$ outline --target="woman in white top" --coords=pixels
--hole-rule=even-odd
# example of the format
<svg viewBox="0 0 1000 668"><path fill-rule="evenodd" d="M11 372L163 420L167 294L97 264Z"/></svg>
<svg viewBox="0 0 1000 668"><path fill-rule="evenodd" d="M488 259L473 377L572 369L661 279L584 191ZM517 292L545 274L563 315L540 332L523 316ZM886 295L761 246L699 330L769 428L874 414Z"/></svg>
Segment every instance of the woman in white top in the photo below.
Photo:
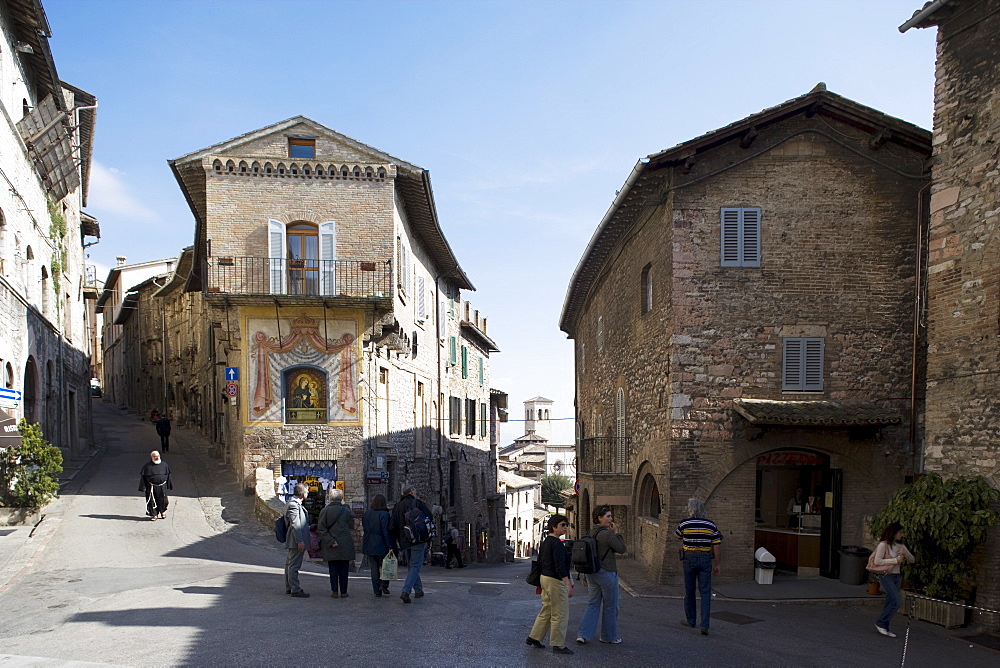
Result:
<svg viewBox="0 0 1000 668"><path fill-rule="evenodd" d="M875 622L876 628L880 634L890 637L897 637L889 629L889 623L901 604L900 585L900 565L904 562L912 564L915 560L911 552L900 542L904 534L901 524L892 522L883 530L880 541L876 548L874 561L875 565L893 565L891 571L880 576L881 586L886 594L886 602L879 617Z"/></svg>

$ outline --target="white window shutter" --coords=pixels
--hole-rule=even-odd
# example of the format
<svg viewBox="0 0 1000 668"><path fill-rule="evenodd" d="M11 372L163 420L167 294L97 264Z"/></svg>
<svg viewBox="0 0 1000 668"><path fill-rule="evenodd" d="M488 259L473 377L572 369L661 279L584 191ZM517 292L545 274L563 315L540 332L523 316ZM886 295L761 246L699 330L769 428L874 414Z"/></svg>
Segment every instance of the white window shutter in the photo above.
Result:
<svg viewBox="0 0 1000 668"><path fill-rule="evenodd" d="M320 288L322 295L336 295L335 264L336 254L335 224L332 220L319 224Z"/></svg>
<svg viewBox="0 0 1000 668"><path fill-rule="evenodd" d="M286 273L285 268L286 256L285 233L285 225L279 221L271 219L268 222L268 254L270 270L270 294L286 294L285 282Z"/></svg>
<svg viewBox="0 0 1000 668"><path fill-rule="evenodd" d="M740 208L722 208L721 213L721 266L740 266Z"/></svg>
<svg viewBox="0 0 1000 668"><path fill-rule="evenodd" d="M761 209L753 209L742 209L742 218L740 246L741 256L740 265L746 267L760 267L760 255Z"/></svg>
<svg viewBox="0 0 1000 668"><path fill-rule="evenodd" d="M417 276L416 310L415 317L417 321L422 322L427 319L426 304L425 278L422 276Z"/></svg>
<svg viewBox="0 0 1000 668"><path fill-rule="evenodd" d="M798 338L786 338L783 342L783 363L782 390L802 390L803 339Z"/></svg>
<svg viewBox="0 0 1000 668"><path fill-rule="evenodd" d="M823 391L824 354L824 340L820 338L804 339L804 353L802 389L805 391Z"/></svg>

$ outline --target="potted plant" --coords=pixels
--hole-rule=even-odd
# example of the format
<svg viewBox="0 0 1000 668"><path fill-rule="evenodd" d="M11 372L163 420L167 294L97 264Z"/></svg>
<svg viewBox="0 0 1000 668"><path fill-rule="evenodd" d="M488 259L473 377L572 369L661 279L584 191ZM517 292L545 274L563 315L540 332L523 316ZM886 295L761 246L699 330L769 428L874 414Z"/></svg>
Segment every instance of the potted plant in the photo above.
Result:
<svg viewBox="0 0 1000 668"><path fill-rule="evenodd" d="M871 533L876 539L890 522L899 522L903 527L905 535L904 542L916 558L916 563L903 566L904 577L911 583L914 590L928 598L954 602L963 600L975 577L970 561L973 551L986 540L988 529L1000 520L1000 516L989 507L1000 495L982 476L944 479L937 473L930 473L897 490L887 505L871 519ZM903 612L951 628L964 625L965 611L964 607L918 598L908 602L904 597Z"/></svg>
<svg viewBox="0 0 1000 668"><path fill-rule="evenodd" d="M880 582L877 575L874 573L868 572L867 594L872 595L876 595L880 594Z"/></svg>

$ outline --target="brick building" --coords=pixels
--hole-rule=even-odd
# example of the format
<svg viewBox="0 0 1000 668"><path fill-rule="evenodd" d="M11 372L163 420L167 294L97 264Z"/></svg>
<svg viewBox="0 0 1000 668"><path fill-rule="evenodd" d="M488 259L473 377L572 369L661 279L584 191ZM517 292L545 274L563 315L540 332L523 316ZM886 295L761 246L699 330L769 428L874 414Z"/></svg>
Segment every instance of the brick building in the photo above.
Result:
<svg viewBox="0 0 1000 668"><path fill-rule="evenodd" d="M983 475L1000 488L1000 411L998 405L1000 354L1000 241L996 237L1000 219L1000 180L997 149L1000 133L1000 0L928 2L899 29L938 27L936 72L933 158L927 274L927 336L928 354L923 468L946 476ZM1000 610L1000 528L994 527L985 547L977 554L977 605ZM1000 614L976 619L995 628L1000 625Z"/></svg>
<svg viewBox="0 0 1000 668"><path fill-rule="evenodd" d="M88 301L95 297L85 272L85 247L94 243L101 233L96 220L80 211L86 203L97 101L92 95L60 80L48 41L52 32L38 0L0 0L0 241L0 355L4 389L14 391L13 397L3 397L0 406L12 416L40 424L46 439L62 449L67 457L87 454L92 436L90 402L91 310Z"/></svg>
<svg viewBox="0 0 1000 668"><path fill-rule="evenodd" d="M169 161L196 220L195 243L181 253L171 274L135 289L140 342L150 352L138 358L136 374L148 388L137 390L136 397L154 396L175 422L201 430L247 488L256 488L261 469L272 471L279 495L306 478L315 490L316 512L330 484L345 489L345 501L360 512L377 492L393 503L406 483L415 484L441 524L454 523L462 531L469 559L503 560L503 500L496 487L496 421L504 395L489 388L489 356L499 350L488 334L487 320L461 296L473 288L446 241L438 223L427 171L335 132L305 117L296 117Z"/></svg>
<svg viewBox="0 0 1000 668"><path fill-rule="evenodd" d="M829 92L821 84L809 93L639 161L598 228L571 278L560 324L575 342L579 499L573 518L577 534L583 531L596 504L611 504L635 557L647 566L652 580L677 582L680 574L672 532L691 496L703 499L725 535L725 579L750 579L755 546L767 546L783 565L803 575L838 575L838 546L866 542L865 523L912 470L920 392L920 341L915 342L914 301L918 253L918 196L925 183L931 133ZM798 487L804 498L793 503Z"/></svg>

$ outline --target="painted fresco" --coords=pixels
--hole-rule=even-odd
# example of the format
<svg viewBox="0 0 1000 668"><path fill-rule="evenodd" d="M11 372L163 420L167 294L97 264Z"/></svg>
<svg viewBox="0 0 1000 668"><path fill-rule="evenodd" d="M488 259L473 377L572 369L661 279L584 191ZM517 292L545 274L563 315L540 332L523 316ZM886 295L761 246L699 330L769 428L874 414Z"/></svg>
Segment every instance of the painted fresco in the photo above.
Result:
<svg viewBox="0 0 1000 668"><path fill-rule="evenodd" d="M304 314L297 317L246 317L246 330L250 343L247 360L249 400L247 404L247 424L271 423L359 425L361 421L358 394L360 347L357 319L338 317L314 318Z"/></svg>

